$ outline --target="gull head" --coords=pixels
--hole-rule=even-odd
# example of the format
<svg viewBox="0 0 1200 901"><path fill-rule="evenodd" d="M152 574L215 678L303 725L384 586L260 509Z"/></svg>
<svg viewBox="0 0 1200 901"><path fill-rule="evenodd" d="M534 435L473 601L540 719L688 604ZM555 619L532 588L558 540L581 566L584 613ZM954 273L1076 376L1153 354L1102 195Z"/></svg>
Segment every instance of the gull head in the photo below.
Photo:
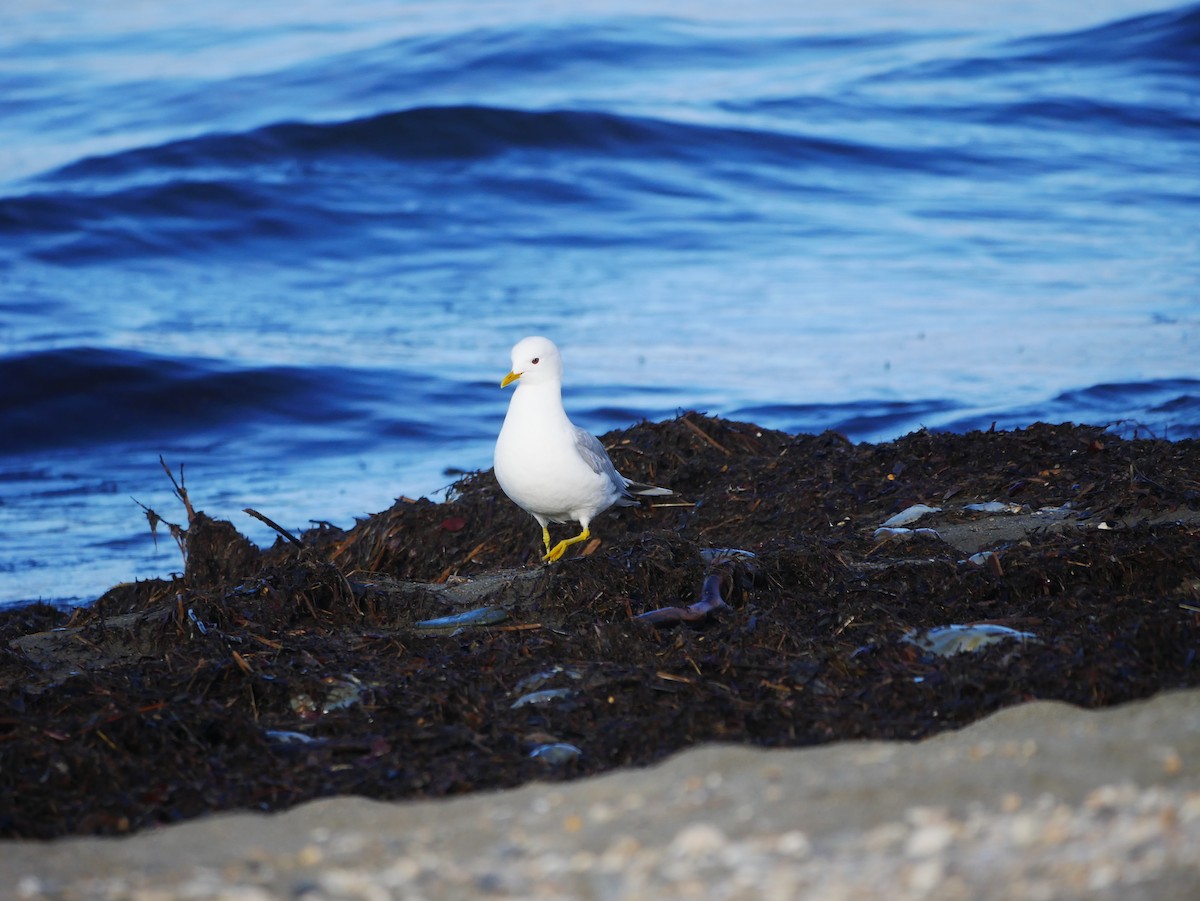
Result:
<svg viewBox="0 0 1200 901"><path fill-rule="evenodd" d="M502 379L501 387L505 387L519 379L526 383L561 382L563 368L560 354L555 344L547 338L539 336L531 336L523 339L514 346L512 352L512 370Z"/></svg>

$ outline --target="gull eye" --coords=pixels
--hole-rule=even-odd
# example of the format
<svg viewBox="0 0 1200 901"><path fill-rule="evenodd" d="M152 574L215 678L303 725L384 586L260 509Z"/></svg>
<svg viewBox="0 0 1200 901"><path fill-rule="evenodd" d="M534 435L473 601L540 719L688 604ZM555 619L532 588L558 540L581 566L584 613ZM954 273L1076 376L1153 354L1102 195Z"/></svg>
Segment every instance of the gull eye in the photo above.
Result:
<svg viewBox="0 0 1200 901"><path fill-rule="evenodd" d="M539 363L540 359L540 358L536 357L532 359L531 363L535 365Z"/></svg>

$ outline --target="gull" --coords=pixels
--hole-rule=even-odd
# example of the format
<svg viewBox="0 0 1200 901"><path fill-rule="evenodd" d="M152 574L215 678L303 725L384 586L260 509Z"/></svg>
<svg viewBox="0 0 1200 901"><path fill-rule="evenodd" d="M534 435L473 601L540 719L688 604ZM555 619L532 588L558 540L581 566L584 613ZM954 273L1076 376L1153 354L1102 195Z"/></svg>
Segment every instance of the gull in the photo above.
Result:
<svg viewBox="0 0 1200 901"><path fill-rule="evenodd" d="M558 561L569 546L590 539L589 525L596 516L614 505L637 506L639 497L671 495L671 490L628 480L617 471L599 439L574 425L567 416L561 399L563 363L557 345L543 336L523 338L512 350L512 370L501 380L501 388L517 382L494 452L494 472L505 495L539 522L545 547L544 562ZM580 534L551 546L548 523L579 522Z"/></svg>

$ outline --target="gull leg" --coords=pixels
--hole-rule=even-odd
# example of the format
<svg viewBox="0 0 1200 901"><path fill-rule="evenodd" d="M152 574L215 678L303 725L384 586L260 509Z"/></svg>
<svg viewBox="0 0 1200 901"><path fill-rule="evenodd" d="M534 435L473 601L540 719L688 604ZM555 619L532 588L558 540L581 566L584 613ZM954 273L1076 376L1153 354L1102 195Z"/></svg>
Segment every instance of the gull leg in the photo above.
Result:
<svg viewBox="0 0 1200 901"><path fill-rule="evenodd" d="M546 556L550 555L551 547L551 540L547 525L542 525L542 535L546 552Z"/></svg>
<svg viewBox="0 0 1200 901"><path fill-rule="evenodd" d="M572 545L586 540L590 538L590 530L585 526L579 535L572 538L559 541L552 550L548 550L547 554L543 558L543 562L554 562L561 558L568 547Z"/></svg>

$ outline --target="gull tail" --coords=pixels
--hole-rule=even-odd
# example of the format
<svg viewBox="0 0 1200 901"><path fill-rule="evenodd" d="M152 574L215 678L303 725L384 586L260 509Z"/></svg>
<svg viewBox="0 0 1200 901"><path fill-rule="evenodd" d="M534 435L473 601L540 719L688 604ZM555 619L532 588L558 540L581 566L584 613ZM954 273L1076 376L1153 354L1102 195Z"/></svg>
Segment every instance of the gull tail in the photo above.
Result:
<svg viewBox="0 0 1200 901"><path fill-rule="evenodd" d="M630 494L642 497L665 496L674 494L672 490L633 481L626 480L626 489Z"/></svg>

